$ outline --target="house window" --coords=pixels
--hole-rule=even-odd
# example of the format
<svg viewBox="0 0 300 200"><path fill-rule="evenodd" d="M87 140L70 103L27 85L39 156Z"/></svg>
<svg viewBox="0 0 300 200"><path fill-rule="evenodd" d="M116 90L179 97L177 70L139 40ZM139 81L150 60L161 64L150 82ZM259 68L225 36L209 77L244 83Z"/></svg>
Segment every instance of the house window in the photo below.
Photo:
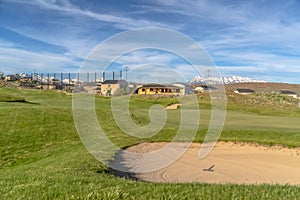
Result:
<svg viewBox="0 0 300 200"><path fill-rule="evenodd" d="M145 92L145 89L143 87L142 92Z"/></svg>
<svg viewBox="0 0 300 200"><path fill-rule="evenodd" d="M150 91L154 91L154 89L152 88L150 88Z"/></svg>
<svg viewBox="0 0 300 200"><path fill-rule="evenodd" d="M180 92L180 89L177 89L175 90L177 94L178 93Z"/></svg>

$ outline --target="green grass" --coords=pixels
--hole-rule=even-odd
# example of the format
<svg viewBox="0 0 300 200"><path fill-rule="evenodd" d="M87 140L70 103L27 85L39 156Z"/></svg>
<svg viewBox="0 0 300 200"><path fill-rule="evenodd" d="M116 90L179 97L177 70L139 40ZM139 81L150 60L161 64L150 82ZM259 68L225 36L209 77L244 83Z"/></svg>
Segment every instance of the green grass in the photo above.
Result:
<svg viewBox="0 0 300 200"><path fill-rule="evenodd" d="M229 184L225 185L211 184L165 184L151 183L129 180L115 177L107 172L107 167L95 160L86 150L82 144L76 131L72 116L72 97L65 94L51 91L37 91L9 89L0 88L0 96L12 96L22 98L31 103L11 102L0 102L0 152L1 156L0 165L0 199L297 199L300 195L300 187L287 185L239 185ZM264 111L248 108L254 101L248 101L245 97L236 96L241 99L241 103L237 106L234 99L228 99L230 109L227 114L224 130L221 136L221 140L228 141L242 141L253 142L270 145L280 144L290 147L300 147L300 128L299 121L300 117L298 110L292 110L291 113L285 111L281 112L281 105L287 104L282 102L278 104L270 100L268 106L260 106ZM180 119L180 110L171 110L167 112L168 119L164 128L156 135L151 138L143 139L135 138L122 133L114 122L110 109L110 98L96 97L96 104L97 115L101 126L111 140L119 146L123 147L144 141L170 141L176 133ZM161 104L165 106L178 101L174 98L135 97L131 98L130 111L135 122L141 125L149 124L148 108L155 103ZM200 96L199 100L201 111L200 127L194 141L199 142L203 140L210 119L209 100L207 96ZM295 104L287 105L292 108ZM263 98L255 96L253 98Z"/></svg>
<svg viewBox="0 0 300 200"><path fill-rule="evenodd" d="M12 95L4 94L0 94L0 102L26 102L24 98L22 97Z"/></svg>

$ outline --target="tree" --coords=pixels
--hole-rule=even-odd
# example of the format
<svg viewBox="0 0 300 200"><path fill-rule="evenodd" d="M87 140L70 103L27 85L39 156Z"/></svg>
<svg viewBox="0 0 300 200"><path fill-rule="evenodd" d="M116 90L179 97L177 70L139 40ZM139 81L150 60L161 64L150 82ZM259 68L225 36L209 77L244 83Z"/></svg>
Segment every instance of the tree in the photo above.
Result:
<svg viewBox="0 0 300 200"><path fill-rule="evenodd" d="M17 74L15 76L17 80L20 80L20 76L21 75Z"/></svg>

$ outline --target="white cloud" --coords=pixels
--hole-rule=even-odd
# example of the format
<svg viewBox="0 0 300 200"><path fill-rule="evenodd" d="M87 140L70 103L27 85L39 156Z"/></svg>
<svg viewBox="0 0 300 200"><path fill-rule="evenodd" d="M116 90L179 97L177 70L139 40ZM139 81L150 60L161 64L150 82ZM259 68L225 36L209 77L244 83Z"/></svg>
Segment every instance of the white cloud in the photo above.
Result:
<svg viewBox="0 0 300 200"><path fill-rule="evenodd" d="M194 1L172 0L156 0L152 4L145 6L140 6L150 12L155 12L178 13L189 18L188 28L193 28L192 32L197 31L198 35L194 35L202 46L208 50L214 60L218 62L226 61L225 62L239 65L245 65L245 70L249 64L254 71L266 70L281 70L299 72L299 56L289 56L288 54L300 55L300 46L296 44L300 43L300 20L293 13L286 11L292 9L295 2L287 1L285 3L259 2L233 2L229 3L224 1ZM278 54L278 52L286 53L286 56ZM206 22L207 24L205 28L201 23ZM199 23L199 28L196 27ZM209 34L206 34L207 29Z"/></svg>
<svg viewBox="0 0 300 200"><path fill-rule="evenodd" d="M40 53L31 52L26 50L11 48L0 47L0 53L1 67L0 65L1 70L7 73L26 72L32 72L34 68L39 72L71 72L76 70L75 66L79 66L81 62L76 62L73 58L58 54ZM68 68L65 66L71 66Z"/></svg>
<svg viewBox="0 0 300 200"><path fill-rule="evenodd" d="M24 4L28 4L32 5L37 6L42 9L45 9L49 10L58 11L64 14L69 14L75 16L79 16L88 17L104 22L113 23L116 28L125 29L129 29L141 27L157 26L158 27L169 27L170 25L148 20L142 19L131 18L126 16L119 15L115 13L113 14L103 13L99 13L93 12L89 10L83 10L73 4L67 0L63 1L41 0L24 1L20 0L10 0L10 2L12 2Z"/></svg>
<svg viewBox="0 0 300 200"><path fill-rule="evenodd" d="M66 17L59 20L42 22L46 27L50 24L51 28L48 33L48 28L43 28L39 29L35 26L21 26L23 27L15 26L9 27L9 29L27 37L42 41L46 43L61 46L68 50L68 56L76 57L76 59L84 59L95 46L104 39L101 35L101 31L99 32L95 31L91 24L97 24L91 20L99 21L102 23L108 23L109 25L119 29L126 29L149 26L155 26L166 27L170 25L143 19L132 18L120 14L112 13L98 13L88 10L84 10L74 5L68 1L35 0L31 1L12 0L7 2L11 3L26 4L31 6L35 6L41 9L57 12L63 15L67 15L71 18ZM74 23L74 20L77 16L79 20ZM105 35L110 35L106 31ZM87 29L83 27L87 25ZM43 62L47 63L47 59Z"/></svg>
<svg viewBox="0 0 300 200"><path fill-rule="evenodd" d="M141 50L142 51L135 51L133 52L120 57L117 61L114 61L123 65L133 65L149 63L159 63L163 65L170 65L171 61L175 59L175 55L174 57L173 55L161 52L157 52Z"/></svg>
<svg viewBox="0 0 300 200"><path fill-rule="evenodd" d="M78 64L77 60L85 58L93 47L106 38L120 30L150 26L167 27L179 30L191 36L207 49L212 58L221 65L220 70L226 72L232 71L237 73L264 72L272 75L272 71L281 72L300 72L299 60L300 50L300 19L298 15L292 12L295 2L291 1L280 2L256 1L221 1L207 0L195 1L173 0L157 0L131 3L133 10L126 11L121 7L116 6L114 12L108 11L94 11L82 8L68 1L42 0L23 1L19 0L3 0L9 3L27 4L33 8L57 15L62 20L53 20L39 21L54 29L41 28L39 31L36 26L13 26L8 28L26 36L40 40L50 44L62 46L68 50L64 55L53 54L49 55L41 54L44 64L36 52L27 52L19 50L17 44L1 40L1 57L7 66L15 62L19 65L26 63L43 66L50 65L62 67L58 60L67 65ZM168 65L174 64L174 60L171 56L162 53L154 54L149 54L137 52L122 56L119 61L121 65L135 66L141 63L160 63ZM134 49L137 45L131 42L117 42L107 47L108 54L102 56L111 56L119 49L125 49L130 46ZM185 73L192 73L189 67L177 63L174 67ZM185 50L193 50L193 45L188 48L184 44L181 48L179 44L169 44ZM15 53L21 53L17 56L13 56L12 51L6 51L15 47ZM196 58L199 54L191 51L189 55ZM25 55L31 57L30 59L24 57ZM95 61L100 58L94 57ZM27 62L22 62L23 58Z"/></svg>
<svg viewBox="0 0 300 200"><path fill-rule="evenodd" d="M130 81L138 82L151 83L167 83L178 82L187 81L189 78L184 77L182 73L179 71L169 66L158 64L153 63L149 63L147 64L132 66L128 73L128 77Z"/></svg>
<svg viewBox="0 0 300 200"><path fill-rule="evenodd" d="M272 71L298 72L300 72L300 57L293 57L281 55L276 55L269 53L239 52L224 51L222 52L220 51L216 53L218 57L226 57L227 60L237 60L241 63L241 67L244 65L246 69L249 65L253 67L253 72L264 70L264 71L272 73Z"/></svg>
<svg viewBox="0 0 300 200"><path fill-rule="evenodd" d="M0 47L3 47L8 48L9 47L10 48L15 46L15 44L11 42L4 40L0 38Z"/></svg>
<svg viewBox="0 0 300 200"><path fill-rule="evenodd" d="M193 17L195 21L201 22L205 21L205 22L209 21L211 23L227 23L225 24L239 23L245 21L245 17L243 16L243 12L235 8L233 4L227 5L221 1L215 1L207 0L195 1L173 0L153 0L148 5L136 6L145 10L149 13L150 12L167 13L173 13L191 17L191 20Z"/></svg>

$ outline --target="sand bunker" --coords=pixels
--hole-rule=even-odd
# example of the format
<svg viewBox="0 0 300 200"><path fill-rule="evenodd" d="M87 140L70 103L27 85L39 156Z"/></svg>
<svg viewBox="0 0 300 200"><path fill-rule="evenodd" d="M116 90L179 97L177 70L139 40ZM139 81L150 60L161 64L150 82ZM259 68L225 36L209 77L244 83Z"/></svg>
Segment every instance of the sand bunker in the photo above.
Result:
<svg viewBox="0 0 300 200"><path fill-rule="evenodd" d="M300 149L291 149L280 147L269 147L243 143L223 142L219 142L210 154L205 159L198 159L200 144L193 143L189 149L175 162L167 167L154 172L141 174L134 174L134 177L140 180L155 182L190 182L213 183L226 183L249 184L260 184L264 183L271 184L300 184ZM150 152L159 149L167 143L142 143L128 148L127 149L128 151L137 152ZM145 166L135 166L138 167L149 167L151 163L142 162L139 164ZM126 164L126 157L122 159ZM178 143L179 146L183 144Z"/></svg>
<svg viewBox="0 0 300 200"><path fill-rule="evenodd" d="M180 104L172 104L168 106L164 109L169 110L175 110L180 106L182 105Z"/></svg>

